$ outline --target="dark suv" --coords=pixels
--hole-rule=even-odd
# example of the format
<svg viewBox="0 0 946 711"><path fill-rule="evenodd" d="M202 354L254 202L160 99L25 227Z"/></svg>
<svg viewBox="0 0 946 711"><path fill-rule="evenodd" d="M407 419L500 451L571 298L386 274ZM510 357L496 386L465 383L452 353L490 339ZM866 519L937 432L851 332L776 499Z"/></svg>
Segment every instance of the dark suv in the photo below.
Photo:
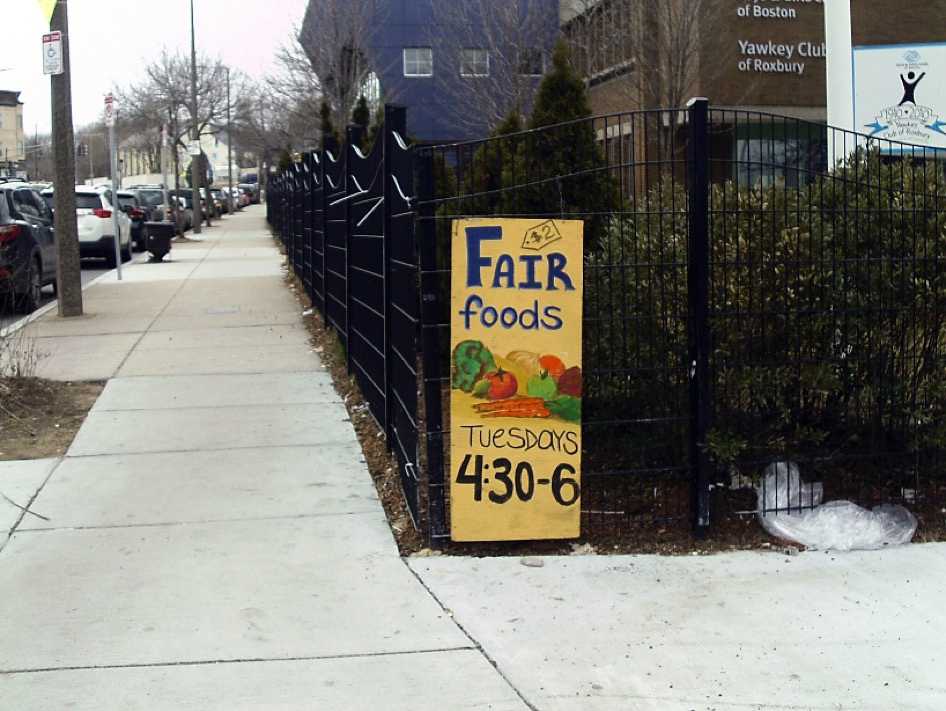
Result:
<svg viewBox="0 0 946 711"><path fill-rule="evenodd" d="M148 212L141 205L135 191L126 191L120 190L118 193L118 198L121 209L125 212L132 221L131 234L132 245L134 249L140 251L144 250L145 246L144 224L148 218Z"/></svg>
<svg viewBox="0 0 946 711"><path fill-rule="evenodd" d="M24 313L30 313L40 305L42 285L51 284L55 286L57 261L52 214L45 202L30 186L24 183L6 182L0 184L0 291L8 296L12 294L15 308Z"/></svg>

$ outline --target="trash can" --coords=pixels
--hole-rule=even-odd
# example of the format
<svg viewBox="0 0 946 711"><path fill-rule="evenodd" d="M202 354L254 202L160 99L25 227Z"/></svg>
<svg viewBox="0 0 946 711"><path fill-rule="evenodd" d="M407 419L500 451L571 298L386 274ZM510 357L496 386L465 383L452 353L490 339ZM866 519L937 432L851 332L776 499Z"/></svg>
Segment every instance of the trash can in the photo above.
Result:
<svg viewBox="0 0 946 711"><path fill-rule="evenodd" d="M171 251L171 241L176 233L174 222L154 221L145 222L144 228L145 232L145 248L151 255L151 262L159 262Z"/></svg>

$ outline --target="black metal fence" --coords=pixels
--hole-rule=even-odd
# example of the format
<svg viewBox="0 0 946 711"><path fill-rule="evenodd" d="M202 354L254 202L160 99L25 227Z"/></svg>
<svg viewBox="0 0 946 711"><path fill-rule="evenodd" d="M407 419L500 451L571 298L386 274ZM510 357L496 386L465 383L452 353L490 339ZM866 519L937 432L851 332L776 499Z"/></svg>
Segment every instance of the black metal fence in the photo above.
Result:
<svg viewBox="0 0 946 711"><path fill-rule="evenodd" d="M449 537L446 471L449 362L450 221L465 216L582 218L586 223L583 430L583 531L618 538L643 524L692 525L699 532L729 515L750 512L773 481L762 474L773 461L796 461L805 479L822 481L826 498L848 498L864 504L901 500L919 513L946 503L946 478L940 453L946 440L946 385L940 385L946 339L946 184L939 152L780 116L722 109L695 100L686 110L639 111L605 116L459 144L407 147L403 109L388 107L381 137L367 157L356 147L364 138L350 128L344 149L330 144L270 181L268 214L313 302L338 334L371 409L399 462L406 497L415 521L434 540ZM790 490L775 509L812 505Z"/></svg>

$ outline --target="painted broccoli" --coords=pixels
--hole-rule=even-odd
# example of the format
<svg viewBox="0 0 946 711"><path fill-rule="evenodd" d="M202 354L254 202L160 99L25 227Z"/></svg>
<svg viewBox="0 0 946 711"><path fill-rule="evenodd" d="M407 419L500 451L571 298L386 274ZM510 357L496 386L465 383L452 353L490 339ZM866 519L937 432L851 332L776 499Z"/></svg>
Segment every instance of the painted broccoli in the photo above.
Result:
<svg viewBox="0 0 946 711"><path fill-rule="evenodd" d="M486 373L496 370L496 364L492 354L480 341L468 340L461 343L455 348L452 358L453 373L452 382L453 387L468 392L472 391L477 381Z"/></svg>

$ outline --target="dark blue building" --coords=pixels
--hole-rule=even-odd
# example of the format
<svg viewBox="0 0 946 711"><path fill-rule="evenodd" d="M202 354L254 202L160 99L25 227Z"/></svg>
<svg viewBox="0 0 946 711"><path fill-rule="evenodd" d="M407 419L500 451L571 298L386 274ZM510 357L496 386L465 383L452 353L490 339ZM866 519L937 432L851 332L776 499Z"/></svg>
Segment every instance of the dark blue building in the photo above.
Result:
<svg viewBox="0 0 946 711"><path fill-rule="evenodd" d="M366 53L375 74L361 91L370 99L380 89L380 100L407 106L409 134L418 141L439 143L484 137L515 107L527 114L559 30L559 0L372 0L371 7L370 32L359 49ZM301 36L304 46L316 41L332 24L330 16L339 0L309 0Z"/></svg>

